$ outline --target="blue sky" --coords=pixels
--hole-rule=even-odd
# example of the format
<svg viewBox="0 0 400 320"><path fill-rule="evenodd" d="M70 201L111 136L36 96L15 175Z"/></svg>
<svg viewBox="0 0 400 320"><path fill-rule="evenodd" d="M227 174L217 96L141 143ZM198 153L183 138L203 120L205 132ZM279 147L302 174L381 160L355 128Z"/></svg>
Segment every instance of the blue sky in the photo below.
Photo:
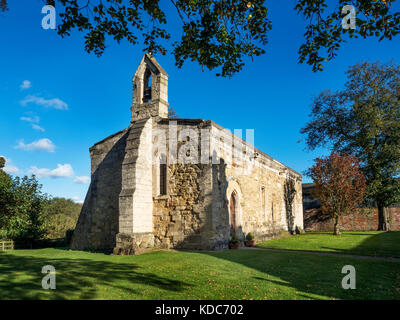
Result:
<svg viewBox="0 0 400 320"><path fill-rule="evenodd" d="M44 191L54 196L61 196L82 201L87 191L90 172L89 147L111 134L129 126L132 94L131 80L143 54L141 48L132 46L125 42L118 45L110 40L105 54L99 58L83 51L83 36L75 31L70 38L61 39L54 31L41 29L42 0L10 1L10 11L0 16L0 39L2 46L0 53L0 136L0 154L8 159L8 172L21 175L37 172ZM329 63L323 72L313 73L308 65L299 65L297 51L302 42L305 22L292 10L294 1L274 1L268 5L273 26L265 55L249 62L241 73L230 79L216 77L214 71L203 71L196 63L185 63L182 69L177 68L171 55L155 57L169 74L169 101L181 117L210 119L229 129L255 129L255 146L278 160L300 172L310 167L314 158L328 152L324 150L307 152L299 130L307 123L312 97L324 89L341 89L346 80L344 73L349 66L361 60L370 61L397 59L400 51L400 38L381 42L374 39L351 40L342 47L336 60ZM166 5L171 21L170 26L176 35L180 22L170 7Z"/></svg>

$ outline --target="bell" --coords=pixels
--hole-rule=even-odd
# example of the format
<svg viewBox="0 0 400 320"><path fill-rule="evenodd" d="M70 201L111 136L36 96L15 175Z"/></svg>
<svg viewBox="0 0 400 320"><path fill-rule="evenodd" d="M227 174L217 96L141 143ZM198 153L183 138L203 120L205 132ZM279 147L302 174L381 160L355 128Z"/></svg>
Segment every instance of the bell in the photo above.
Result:
<svg viewBox="0 0 400 320"><path fill-rule="evenodd" d="M143 102L147 102L151 100L151 87L148 87L144 89L144 93Z"/></svg>

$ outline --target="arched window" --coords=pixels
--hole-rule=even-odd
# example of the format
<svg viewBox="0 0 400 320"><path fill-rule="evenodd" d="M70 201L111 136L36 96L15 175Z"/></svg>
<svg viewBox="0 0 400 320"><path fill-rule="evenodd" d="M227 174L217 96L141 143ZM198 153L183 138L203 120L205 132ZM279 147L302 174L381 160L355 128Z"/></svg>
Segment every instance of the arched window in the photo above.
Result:
<svg viewBox="0 0 400 320"><path fill-rule="evenodd" d="M147 102L151 101L152 97L151 92L152 80L152 76L151 71L147 68L144 74L144 81L143 102Z"/></svg>
<svg viewBox="0 0 400 320"><path fill-rule="evenodd" d="M237 206L238 205L237 200L237 195L235 191L234 190L231 194L231 196L229 202L229 220L231 232L235 232L237 226L236 225Z"/></svg>

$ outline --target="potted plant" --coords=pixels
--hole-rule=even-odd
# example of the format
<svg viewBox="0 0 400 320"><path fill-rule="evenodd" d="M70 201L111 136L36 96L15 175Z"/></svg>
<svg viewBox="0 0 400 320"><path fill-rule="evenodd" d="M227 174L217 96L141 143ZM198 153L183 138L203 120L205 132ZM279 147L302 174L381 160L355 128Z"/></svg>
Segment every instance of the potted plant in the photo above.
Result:
<svg viewBox="0 0 400 320"><path fill-rule="evenodd" d="M247 234L245 240L245 244L247 247L251 247L255 246L256 241L255 241L254 237L251 232Z"/></svg>
<svg viewBox="0 0 400 320"><path fill-rule="evenodd" d="M235 233L232 236L232 237L229 244L229 248L232 249L239 249L240 247L240 242Z"/></svg>

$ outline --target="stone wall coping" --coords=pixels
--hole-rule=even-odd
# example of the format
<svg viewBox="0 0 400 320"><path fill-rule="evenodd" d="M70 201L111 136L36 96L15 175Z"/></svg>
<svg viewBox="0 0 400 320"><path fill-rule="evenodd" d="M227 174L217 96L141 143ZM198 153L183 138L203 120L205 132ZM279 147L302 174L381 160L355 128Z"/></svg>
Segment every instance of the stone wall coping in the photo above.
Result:
<svg viewBox="0 0 400 320"><path fill-rule="evenodd" d="M160 120L159 119L158 124L163 125L168 124L172 121L176 121L180 125L197 125L202 124L206 126L213 126L223 131L225 128L215 122L211 120L198 119L182 118L164 118ZM267 159L274 162L280 166L286 168L297 176L302 180L302 175L295 170L285 165L279 161L270 156L256 147L251 145L242 139L242 142L254 148L255 152ZM101 144L114 137L128 130L130 127L122 130L114 134L109 136L93 145L89 150L93 150L96 146Z"/></svg>
<svg viewBox="0 0 400 320"><path fill-rule="evenodd" d="M118 132L111 135L96 143L91 147L88 149L91 151L97 146L104 143L105 142L110 139L111 139L116 136L127 131L130 128L125 128L125 129L118 131Z"/></svg>
<svg viewBox="0 0 400 320"><path fill-rule="evenodd" d="M176 124L185 125L194 125L203 124L206 126L213 126L217 128L217 129L224 130L225 128L215 122L211 120L197 119L175 118L169 118L165 119L162 119L157 123L162 124L167 124L171 121L175 121L178 123ZM302 175L300 173L289 167L280 162L267 154L254 146L251 145L244 140L242 138L242 142L252 147L254 147L255 152L267 159L268 159L287 169L293 173L298 176L298 178L302 179Z"/></svg>

